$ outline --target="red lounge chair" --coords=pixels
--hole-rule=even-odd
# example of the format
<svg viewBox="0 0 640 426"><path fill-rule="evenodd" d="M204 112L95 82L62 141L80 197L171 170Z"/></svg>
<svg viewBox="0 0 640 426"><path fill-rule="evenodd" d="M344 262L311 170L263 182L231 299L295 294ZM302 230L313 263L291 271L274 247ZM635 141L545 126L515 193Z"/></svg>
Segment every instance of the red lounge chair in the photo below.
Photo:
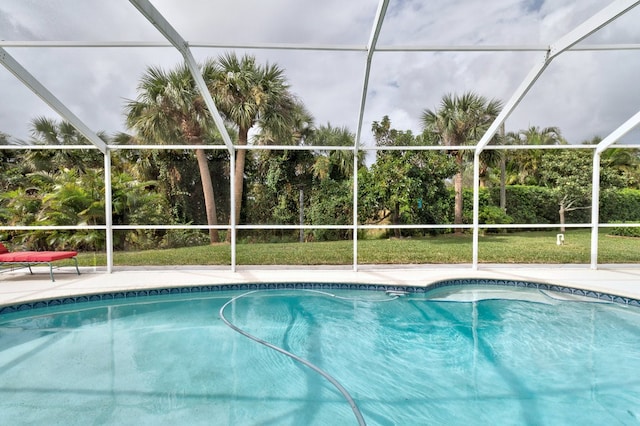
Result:
<svg viewBox="0 0 640 426"><path fill-rule="evenodd" d="M49 265L50 271L50 275L52 282L56 282L53 275L52 262L64 259L74 259L76 270L79 276L80 275L77 258L77 251L35 251L11 252L0 242L0 263L15 264L21 265L28 268L32 275L31 264L45 263Z"/></svg>

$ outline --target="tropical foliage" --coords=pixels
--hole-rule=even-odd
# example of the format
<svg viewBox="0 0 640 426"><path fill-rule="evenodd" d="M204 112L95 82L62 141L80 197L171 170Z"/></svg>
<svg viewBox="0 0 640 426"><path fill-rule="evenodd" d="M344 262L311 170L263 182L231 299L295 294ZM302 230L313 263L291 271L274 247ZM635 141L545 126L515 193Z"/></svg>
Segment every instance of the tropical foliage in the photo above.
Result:
<svg viewBox="0 0 640 426"><path fill-rule="evenodd" d="M149 67L138 85L138 100L128 102L126 106L127 125L136 132L141 141L149 143L202 145L216 138L216 131L204 101L186 64L167 72L157 67ZM218 224L214 188L209 167L208 154L204 149L200 148L195 150L206 210L207 224L213 226ZM212 227L209 232L211 244L219 241L218 230ZM206 64L202 71L203 75L210 76L213 67L211 64Z"/></svg>
<svg viewBox="0 0 640 426"><path fill-rule="evenodd" d="M379 150L375 162L367 173L362 174L361 185L361 220L381 222L388 218L391 224L407 224L414 223L435 224L448 222L449 195L444 181L457 171L454 161L445 153L437 151L421 151ZM373 122L372 130L378 146L417 146L423 144L423 136L415 136L409 131L400 131L392 129L390 119L386 115L381 122ZM397 237L401 237L400 229L396 228L393 233Z"/></svg>
<svg viewBox="0 0 640 426"><path fill-rule="evenodd" d="M472 92L468 92L461 95L447 94L442 98L440 106L435 110L426 109L421 116L425 132L431 139L444 146L451 147L476 144L501 111L501 101L495 99L489 100L484 97ZM455 203L454 224L463 224L463 204L462 189L465 160L469 158L467 154L471 152L461 149L455 149L447 151L455 160L457 168L454 180L455 196ZM458 227L456 233L462 232Z"/></svg>
<svg viewBox="0 0 640 426"><path fill-rule="evenodd" d="M421 236L428 232L462 232L462 228L412 229L411 225L451 225L471 222L470 156L474 152L464 146L475 144L500 112L501 102L472 93L446 94L437 109L424 109L422 134L394 128L388 115L373 123L370 137L375 145L375 157L367 161L350 129L327 124L316 126L313 115L291 91L282 68L274 64L259 65L255 57L229 54L203 62L201 69L207 88L219 109L235 146L235 171L230 168L229 150L209 147L223 142L187 67L181 65L169 70L149 66L139 81L137 98L124 104L128 133L98 134L110 147L110 163L71 124L42 117L32 119L30 141L17 141L0 131L0 145L16 145L0 151L0 222L11 227L45 225L41 231L2 231L0 239L28 249L73 248L86 251L105 249L105 164L111 164L112 223L123 228L114 232L114 247L122 250L199 245L221 241L220 223L273 225L260 230L243 225L239 241L317 241L353 239L353 223L391 225L389 232L363 232L361 238ZM590 214L593 149L556 149L568 144L557 127L533 127L496 136L490 144L515 145L511 150L485 149L480 157L480 223L587 223ZM640 221L640 156L637 150L614 148L604 151L601 161L601 219L609 222ZM193 225L208 225L200 230L160 227L154 230L154 225ZM235 220L231 216L231 181L235 182ZM155 149L117 149L119 145L153 145ZM298 224L311 225L305 232L285 226ZM242 149L250 143L264 147L259 150ZM40 145L54 145L57 149L41 149Z"/></svg>
<svg viewBox="0 0 640 426"><path fill-rule="evenodd" d="M205 64L203 75L213 98L221 112L237 129L238 135L236 143L241 146L247 145L249 130L257 125L285 144L289 144L294 134L294 119L298 111L296 101L291 93L282 69L274 64L262 66L256 63L255 57L246 55L239 59L233 52L222 56L216 61L209 61ZM243 202L246 150L241 149L236 152L234 176L235 202L235 221L239 224Z"/></svg>

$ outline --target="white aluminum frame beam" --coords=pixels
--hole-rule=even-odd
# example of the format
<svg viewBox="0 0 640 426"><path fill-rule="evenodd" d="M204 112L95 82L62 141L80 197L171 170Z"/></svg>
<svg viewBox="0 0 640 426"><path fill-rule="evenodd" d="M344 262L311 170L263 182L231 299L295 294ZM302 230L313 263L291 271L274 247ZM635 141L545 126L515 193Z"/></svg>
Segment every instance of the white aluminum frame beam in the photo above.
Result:
<svg viewBox="0 0 640 426"><path fill-rule="evenodd" d="M591 240L591 261L590 265L591 269L597 269L598 245L599 213L600 189L600 162L602 153L626 134L640 124L640 111L633 116L602 140L597 146L594 152L592 176L592 218L591 225L592 229Z"/></svg>
<svg viewBox="0 0 640 426"><path fill-rule="evenodd" d="M606 137L596 146L596 153L600 154L637 126L640 122L640 111L635 114L624 123Z"/></svg>
<svg viewBox="0 0 640 426"><path fill-rule="evenodd" d="M547 52L544 56L543 60L536 63L527 76L514 93L502 110L498 116L490 126L476 146L474 154L474 161L473 174L474 178L473 193L473 232L472 267L474 270L478 268L479 218L479 179L480 155L483 149L491 140L495 135L498 129L510 114L520 102L542 74L549 64L551 60Z"/></svg>
<svg viewBox="0 0 640 426"><path fill-rule="evenodd" d="M158 30L182 55L206 104L219 131L230 153L230 171L235 172L235 153L236 151L222 119L207 87L201 72L189 48L189 45L156 8L147 0L129 0L148 21L152 23ZM231 245L231 268L234 273L236 269L236 243L235 182L235 178L230 179L230 205Z"/></svg>
<svg viewBox="0 0 640 426"><path fill-rule="evenodd" d="M389 45L377 46L375 51L379 53L390 52L540 52L548 52L549 45L527 44L512 45L508 44L494 45L477 45L443 44L441 45ZM129 48L160 48L175 47L170 42L128 41L52 41L16 40L0 40L0 46L4 47L31 48ZM355 52L367 52L367 46L363 45L309 44L281 43L255 43L245 44L215 43L204 41L191 41L187 43L190 48L234 49L257 50L330 51ZM640 43L628 43L602 44L584 44L566 49L571 51L640 50Z"/></svg>
<svg viewBox="0 0 640 426"><path fill-rule="evenodd" d="M363 84L353 151L354 155L353 162L353 200L352 204L353 212L353 270L357 272L358 266L358 238L357 234L358 228L358 152L362 135L362 130L364 111L366 103L371 66L373 55L376 50L377 41L382 27L388 6L390 0L379 0L378 7L375 19L369 41L367 45L367 55L363 80Z"/></svg>
<svg viewBox="0 0 640 426"><path fill-rule="evenodd" d="M536 62L529 73L475 147L474 166L474 218L471 227L474 233L473 250L473 269L477 268L478 259L479 155L483 149L493 149L488 145L500 126L520 102L554 58L567 51L640 49L640 44L628 44L575 45L639 4L640 0L616 0L549 46L529 45L467 46L463 45L425 46L376 46L389 1L379 0L378 8L369 41L366 46L350 45L268 44L270 43L228 45L205 42L186 42L149 0L128 0L170 42L110 41L0 41L0 60L6 68L88 139L91 143L105 155L105 182L110 186L110 148L116 148L106 144L1 47L156 47L174 47L181 53L224 141L224 146L207 146L203 149L229 149L231 170L235 170L235 153L239 149L252 149L252 147L238 147L234 146L216 106L208 90L190 47L228 48L286 50L320 50L366 52L366 61L355 143L353 147L331 147L331 149L352 149L354 153L354 165L357 166L357 154L360 149L360 142L373 54L377 52L500 51L537 51L544 52L541 62ZM600 154L640 122L640 111L601 142L595 149L594 156L593 191L594 214L592 218L592 266L596 265ZM357 215L357 171L354 166L354 187L353 192L354 269L357 269L357 231L368 226L358 226ZM235 230L246 227L235 223L233 179L231 185L231 198L232 220L228 227L219 228L232 230L232 269L235 270ZM115 228L108 217L106 227L108 233L107 246L111 246L109 233ZM109 216L111 207L111 193L105 195ZM108 253L108 266L110 271L112 263Z"/></svg>
<svg viewBox="0 0 640 426"><path fill-rule="evenodd" d="M73 113L44 86L10 55L0 46L0 62L26 86L31 90L77 130L98 149L104 154L105 174L105 215L107 227L106 231L107 261L107 266L108 272L112 271L113 260L112 251L112 231L109 227L112 221L111 183L110 164L110 155L109 150L105 142Z"/></svg>
<svg viewBox="0 0 640 426"><path fill-rule="evenodd" d="M570 32L556 41L550 48L550 57L552 58L567 50L582 40L605 26L639 4L639 0L618 0L613 2L588 19Z"/></svg>
<svg viewBox="0 0 640 426"><path fill-rule="evenodd" d="M41 83L33 76L17 61L4 49L0 46L0 62L17 78L35 94L75 128L104 154L107 150L106 143L93 131L74 114Z"/></svg>
<svg viewBox="0 0 640 426"><path fill-rule="evenodd" d="M232 154L234 151L233 144L224 124L224 122L209 92L200 70L189 48L189 45L156 8L147 0L130 0L133 6L151 23L155 26L158 30L182 55L208 108L225 144Z"/></svg>
<svg viewBox="0 0 640 426"><path fill-rule="evenodd" d="M368 44L366 49L367 53L361 98L358 120L356 131L356 138L355 142L356 146L359 145L361 137L364 112L364 110L366 103L371 66L373 55L376 50L376 46L377 42L388 6L389 0L380 0L373 27Z"/></svg>
<svg viewBox="0 0 640 426"><path fill-rule="evenodd" d="M105 192L105 237L107 272L112 274L113 268L113 222L112 205L113 201L112 194L112 187L111 158L111 151L108 149L104 156L104 170Z"/></svg>
<svg viewBox="0 0 640 426"><path fill-rule="evenodd" d="M476 146L474 157L473 230L473 259L472 268L476 270L478 266L479 208L479 155L495 135L498 129L524 97L553 59L639 4L640 0L617 0L606 7L549 46L548 50L541 63L536 63L525 79L516 90L492 124L482 137Z"/></svg>
<svg viewBox="0 0 640 426"><path fill-rule="evenodd" d="M481 150L488 144L495 134L502 123L519 103L553 59L584 39L608 24L634 7L640 4L640 0L617 0L594 15L583 23L549 46L547 53L544 55L543 62L535 64L525 79L514 93L501 112L481 139L477 145L477 149Z"/></svg>

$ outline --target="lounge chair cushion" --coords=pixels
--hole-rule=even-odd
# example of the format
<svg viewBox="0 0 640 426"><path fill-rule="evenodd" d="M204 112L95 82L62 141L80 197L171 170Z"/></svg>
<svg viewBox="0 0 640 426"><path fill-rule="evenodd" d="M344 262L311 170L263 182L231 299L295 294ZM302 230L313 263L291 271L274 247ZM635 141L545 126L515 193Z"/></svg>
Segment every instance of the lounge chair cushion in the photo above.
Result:
<svg viewBox="0 0 640 426"><path fill-rule="evenodd" d="M25 251L23 252L9 252L0 254L0 262L30 263L31 262L35 263L42 262L50 262L63 259L72 258L77 255L77 251Z"/></svg>
<svg viewBox="0 0 640 426"><path fill-rule="evenodd" d="M35 263L42 262L50 262L63 259L72 258L77 255L77 251L33 251L11 252L0 242L0 262L13 263L11 262L20 263L27 263L31 262Z"/></svg>

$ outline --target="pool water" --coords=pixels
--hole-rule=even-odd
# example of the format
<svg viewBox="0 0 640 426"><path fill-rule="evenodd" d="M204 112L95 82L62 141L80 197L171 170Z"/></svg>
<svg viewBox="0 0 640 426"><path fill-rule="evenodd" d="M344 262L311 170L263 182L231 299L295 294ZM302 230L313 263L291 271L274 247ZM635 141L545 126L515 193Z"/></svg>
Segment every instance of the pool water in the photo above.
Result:
<svg viewBox="0 0 640 426"><path fill-rule="evenodd" d="M398 297L372 291L313 291L271 290L245 294L220 292L196 299L150 298L130 304L79 304L67 311L34 310L29 317L12 314L0 317L0 424L271 425L353 425L359 422L347 400L326 378L301 363L232 330L218 315L222 306L224 318L243 331L298 356L330 375L347 390L368 425L482 425L637 424L640 418L640 310L616 304L561 301L532 290L514 289L509 299L483 298L479 289L473 298L450 296L433 299L427 294Z"/></svg>

